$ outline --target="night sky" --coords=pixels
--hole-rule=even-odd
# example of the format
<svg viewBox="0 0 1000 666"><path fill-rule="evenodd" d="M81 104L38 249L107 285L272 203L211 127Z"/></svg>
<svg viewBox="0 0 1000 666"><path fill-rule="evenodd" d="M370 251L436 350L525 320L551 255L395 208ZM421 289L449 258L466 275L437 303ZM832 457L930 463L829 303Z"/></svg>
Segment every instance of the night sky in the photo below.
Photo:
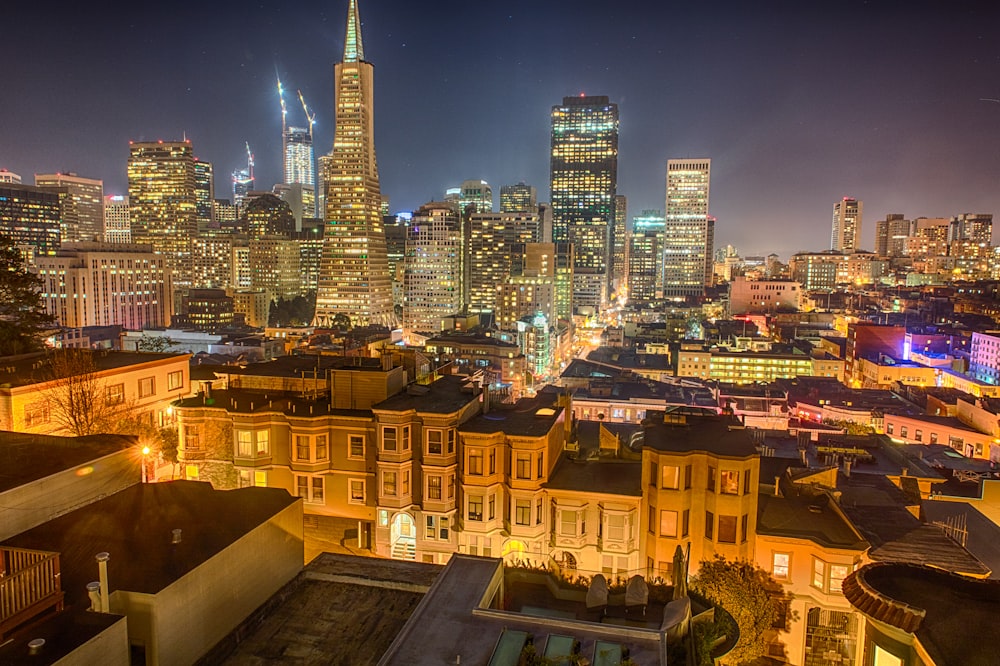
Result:
<svg viewBox="0 0 1000 666"><path fill-rule="evenodd" d="M483 178L492 184L498 204L500 185L523 180L538 187L540 200L547 199L550 108L568 94L608 95L620 108L619 192L628 197L629 217L664 205L665 161L671 157L712 157L711 214L717 217L716 246L732 243L747 254L827 248L833 201L853 195L865 203L863 247L872 248L875 222L888 212L943 217L964 212L1000 212L1000 3L760 2L737 3L595 2L468 2L360 0L366 57L375 64L376 145L382 185L394 211L413 209L464 179ZM179 139L185 131L198 156L216 164L218 198L231 197L228 174L242 163L245 139L256 153L259 190L280 180L280 113L275 86L276 70L288 90L300 89L317 115L316 155L328 152L332 139L333 64L341 57L347 1L138 3L131 10L103 9L100 3L9 3L3 8L4 63L0 93L0 164L32 183L34 172L68 171L104 179L106 193L125 193L128 140ZM305 124L296 100L288 98L290 124Z"/></svg>

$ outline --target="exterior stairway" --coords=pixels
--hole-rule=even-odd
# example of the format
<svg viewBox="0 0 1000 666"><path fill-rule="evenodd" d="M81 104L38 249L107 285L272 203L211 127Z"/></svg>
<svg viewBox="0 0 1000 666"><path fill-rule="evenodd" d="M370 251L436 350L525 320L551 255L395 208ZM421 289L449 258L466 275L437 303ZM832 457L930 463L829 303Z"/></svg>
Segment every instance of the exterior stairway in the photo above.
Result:
<svg viewBox="0 0 1000 666"><path fill-rule="evenodd" d="M410 560L412 561L416 559L415 546L415 539L398 539L392 548L391 555L392 559L405 560Z"/></svg>

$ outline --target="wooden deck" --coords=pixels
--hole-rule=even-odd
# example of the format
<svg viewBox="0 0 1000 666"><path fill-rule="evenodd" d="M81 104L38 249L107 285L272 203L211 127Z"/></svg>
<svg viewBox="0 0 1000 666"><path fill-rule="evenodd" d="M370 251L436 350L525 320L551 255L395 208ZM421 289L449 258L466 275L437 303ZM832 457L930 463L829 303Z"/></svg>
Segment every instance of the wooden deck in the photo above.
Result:
<svg viewBox="0 0 1000 666"><path fill-rule="evenodd" d="M61 610L63 606L63 594L61 586L59 555L55 553L17 548L0 547L0 639L14 629L50 609Z"/></svg>

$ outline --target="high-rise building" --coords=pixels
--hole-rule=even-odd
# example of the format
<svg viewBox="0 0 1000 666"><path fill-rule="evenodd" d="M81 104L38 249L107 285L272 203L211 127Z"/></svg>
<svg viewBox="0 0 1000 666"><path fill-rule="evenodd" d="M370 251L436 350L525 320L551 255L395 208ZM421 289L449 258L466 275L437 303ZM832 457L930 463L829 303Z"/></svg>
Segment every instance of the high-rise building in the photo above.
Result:
<svg viewBox="0 0 1000 666"><path fill-rule="evenodd" d="M285 149L284 160L284 184L291 184L297 183L311 186L315 185L315 164L311 130L307 128L290 127L285 128L284 145Z"/></svg>
<svg viewBox="0 0 1000 666"><path fill-rule="evenodd" d="M905 239L910 236L912 224L910 220L904 219L904 214L887 214L886 219L876 222L875 254L881 257L900 257L904 255Z"/></svg>
<svg viewBox="0 0 1000 666"><path fill-rule="evenodd" d="M611 233L615 215L614 210L617 181L618 130L618 107L605 96L564 97L563 103L552 108L550 187L553 221L552 240L557 243L570 241L574 246L574 308L587 307L599 310L607 301L611 268Z"/></svg>
<svg viewBox="0 0 1000 666"><path fill-rule="evenodd" d="M192 239L192 286L198 288L224 288L231 286L233 235L219 230L206 230Z"/></svg>
<svg viewBox="0 0 1000 666"><path fill-rule="evenodd" d="M316 203L314 186L298 183L292 184L276 184L273 188L273 193L287 203L295 222L295 227L298 232L303 228L304 220L315 218Z"/></svg>
<svg viewBox="0 0 1000 666"><path fill-rule="evenodd" d="M0 168L0 183L17 184L22 184L22 180L21 176L4 168Z"/></svg>
<svg viewBox="0 0 1000 666"><path fill-rule="evenodd" d="M61 223L63 207L60 192L48 189L10 183L0 185L0 234L10 237L15 245L24 248L30 247L32 255L54 255L61 242Z"/></svg>
<svg viewBox="0 0 1000 666"><path fill-rule="evenodd" d="M128 197L117 195L109 195L104 198L104 241L108 243L131 243L130 211Z"/></svg>
<svg viewBox="0 0 1000 666"><path fill-rule="evenodd" d="M230 200L226 199L216 199L214 203L215 221L222 227L234 227L237 220L237 211L236 206L232 204Z"/></svg>
<svg viewBox="0 0 1000 666"><path fill-rule="evenodd" d="M992 214L972 214L968 213L952 217L950 222L948 242L964 241L989 246L992 242Z"/></svg>
<svg viewBox="0 0 1000 666"><path fill-rule="evenodd" d="M395 320L382 214L379 178L374 145L373 104L373 65L364 59L361 25L356 0L349 1L343 60L335 66L335 127L333 148L325 175L326 199L324 246L316 305L315 325L330 326L338 314L349 317L353 325L394 325Z"/></svg>
<svg viewBox="0 0 1000 666"><path fill-rule="evenodd" d="M78 328L93 326L121 326L129 330L168 326L171 320L173 292L170 273L166 266L167 257L153 253L151 246L115 243L82 242L65 244L52 256L35 258L38 274L42 281L42 298L47 312L63 327Z"/></svg>
<svg viewBox="0 0 1000 666"><path fill-rule="evenodd" d="M175 287L189 287L192 280L191 239L197 234L197 199L195 183L195 163L191 142L186 140L170 142L131 142L128 164L128 179L131 229L133 242L151 244L156 252L167 256L167 267L172 270Z"/></svg>
<svg viewBox="0 0 1000 666"><path fill-rule="evenodd" d="M194 158L196 207L197 213L197 225L199 231L217 226L214 211L214 172L212 163Z"/></svg>
<svg viewBox="0 0 1000 666"><path fill-rule="evenodd" d="M265 290L268 294L271 301L279 298L290 299L301 294L304 290L301 272L301 258L299 242L283 236L250 237L248 257L251 275L251 288L255 290Z"/></svg>
<svg viewBox="0 0 1000 666"><path fill-rule="evenodd" d="M501 212L536 212L538 205L536 188L521 182L517 184L501 186L500 197L500 208Z"/></svg>
<svg viewBox="0 0 1000 666"><path fill-rule="evenodd" d="M470 205L473 213L488 213L493 211L493 198L491 186L485 180L464 180L460 187L446 189L445 201L456 204L461 215L467 214Z"/></svg>
<svg viewBox="0 0 1000 666"><path fill-rule="evenodd" d="M268 193L263 193L258 196L248 199L244 206L243 218L246 220L247 232L251 238L258 238L267 235L282 235L286 237L295 231L295 221L288 203L275 195Z"/></svg>
<svg viewBox="0 0 1000 666"><path fill-rule="evenodd" d="M424 205L415 212L407 231L403 282L404 296L402 309L404 336L412 332L441 332L441 318L456 314L462 307L460 217L455 205L449 202L433 202Z"/></svg>
<svg viewBox="0 0 1000 666"><path fill-rule="evenodd" d="M65 188L73 209L73 221L72 228L67 227L63 229L63 242L75 240L92 241L102 239L104 227L104 196L102 180L81 177L73 173L65 174L58 173L54 174L35 174L35 186L46 188ZM69 220L64 219L64 225Z"/></svg>
<svg viewBox="0 0 1000 666"><path fill-rule="evenodd" d="M537 243L541 241L540 221L538 215L526 212L509 213L485 213L473 214L469 220L468 269L468 284L465 302L469 310L476 312L495 312L497 307L498 287L506 282L511 274L512 248L519 243Z"/></svg>
<svg viewBox="0 0 1000 666"><path fill-rule="evenodd" d="M701 297L712 281L713 267L714 221L708 215L709 205L711 160L707 158L690 159L671 159L667 160L665 216L663 236L663 297Z"/></svg>
<svg viewBox="0 0 1000 666"><path fill-rule="evenodd" d="M662 295L662 286L660 272L663 262L656 259L663 256L662 248L663 234L662 229L635 228L629 233L628 272L628 294L630 303L647 303L656 299Z"/></svg>
<svg viewBox="0 0 1000 666"><path fill-rule="evenodd" d="M834 204L832 223L831 250L848 253L860 250L863 204L860 200L848 197L844 198Z"/></svg>
<svg viewBox="0 0 1000 666"><path fill-rule="evenodd" d="M626 264L626 238L627 198L622 195L615 195L615 213L611 243L612 252L611 271L611 283L616 293L625 281L627 269Z"/></svg>

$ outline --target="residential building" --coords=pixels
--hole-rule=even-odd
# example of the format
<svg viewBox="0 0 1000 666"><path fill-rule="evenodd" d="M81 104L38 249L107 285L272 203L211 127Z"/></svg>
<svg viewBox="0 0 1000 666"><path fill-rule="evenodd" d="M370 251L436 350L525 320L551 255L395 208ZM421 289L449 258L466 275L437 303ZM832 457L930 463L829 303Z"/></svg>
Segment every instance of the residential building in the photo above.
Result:
<svg viewBox="0 0 1000 666"><path fill-rule="evenodd" d="M152 245L156 253L164 255L177 287L189 287L193 281L191 240L198 232L198 199L196 191L195 163L191 142L186 140L178 142L130 142L128 169L130 220L133 241Z"/></svg>
<svg viewBox="0 0 1000 666"><path fill-rule="evenodd" d="M710 192L711 160L707 158L695 159L671 159L667 161L665 221L663 231L663 296L669 298L703 296L706 287L712 284L713 268L714 220L708 216Z"/></svg>
<svg viewBox="0 0 1000 666"><path fill-rule="evenodd" d="M119 352L115 351L62 350L7 357L0 367L0 429L37 434L67 434L73 413L68 410L67 392L82 393L91 399L114 404L128 405L134 411L147 414L151 424L161 426L173 421L171 402L189 393L191 388L189 376L189 354ZM76 379L57 378L52 366L56 357L64 359L66 354L86 355L64 364Z"/></svg>
<svg viewBox="0 0 1000 666"><path fill-rule="evenodd" d="M232 294L234 314L243 315L246 325L253 328L263 328L268 326L270 302L269 293L262 289L255 290L247 289L245 290L235 290Z"/></svg>
<svg viewBox="0 0 1000 666"><path fill-rule="evenodd" d="M11 183L0 184L0 233L11 238L14 245L20 247L31 247L34 255L54 255L60 245L62 237L62 221L63 209L60 193L41 188Z"/></svg>
<svg viewBox="0 0 1000 666"><path fill-rule="evenodd" d="M415 212L407 232L404 268L403 328L405 337L409 332L437 332L442 330L441 319L462 310L462 286L461 264L462 244L460 216L453 203L428 203Z"/></svg>
<svg viewBox="0 0 1000 666"><path fill-rule="evenodd" d="M64 244L53 256L40 256L35 259L37 275L42 281L42 297L47 313L53 316L60 326L71 328L117 325L129 329L169 325L173 309L173 283L166 256L154 253L151 245L89 242Z"/></svg>
<svg viewBox="0 0 1000 666"><path fill-rule="evenodd" d="M57 174L35 174L35 185L44 189L54 188L59 189L65 188L73 208L73 227L63 227L63 241L93 241L102 239L104 232L104 193L102 180L81 177L73 173Z"/></svg>
<svg viewBox="0 0 1000 666"><path fill-rule="evenodd" d="M905 255L905 241L911 234L912 221L904 219L904 214L887 214L886 219L876 222L875 254L880 257L900 257Z"/></svg>
<svg viewBox="0 0 1000 666"><path fill-rule="evenodd" d="M612 228L614 224L618 149L618 107L605 96L564 97L562 104L552 107L551 159L550 164L550 191L553 219L552 242L572 242L574 249L574 282L573 295L574 309L582 307L595 311L602 309L610 294Z"/></svg>
<svg viewBox="0 0 1000 666"><path fill-rule="evenodd" d="M218 230L209 229L192 239L192 285L196 288L225 288L231 286L233 274L233 252L234 242L239 242L232 234L222 232Z"/></svg>
<svg viewBox="0 0 1000 666"><path fill-rule="evenodd" d="M324 243L316 304L315 325L330 326L337 314L349 316L353 325L392 325L395 319L381 206L379 180L374 148L373 67L365 58L359 17L356 0L349 3L343 60L335 66L335 115L334 146L323 177L326 198Z"/></svg>
<svg viewBox="0 0 1000 666"><path fill-rule="evenodd" d="M857 251L847 254L831 250L820 252L803 252L793 255L789 262L789 271L793 280L800 283L805 291L820 290L832 290L842 284L853 284L857 285L877 283L888 273L889 262L871 252Z"/></svg>
<svg viewBox="0 0 1000 666"><path fill-rule="evenodd" d="M450 363L454 374L474 376L481 373L483 385L488 387L497 402L514 402L522 396L525 386L526 358L516 343L506 341L480 333L449 332L428 339L424 346L425 353L443 365Z"/></svg>
<svg viewBox="0 0 1000 666"><path fill-rule="evenodd" d="M861 238L863 203L855 198L845 197L834 204L833 213L831 241L831 250L844 253L852 253L861 249Z"/></svg>
<svg viewBox="0 0 1000 666"><path fill-rule="evenodd" d="M131 230L129 201L127 196L115 195L107 195L104 201L104 241L110 243L131 243Z"/></svg>

